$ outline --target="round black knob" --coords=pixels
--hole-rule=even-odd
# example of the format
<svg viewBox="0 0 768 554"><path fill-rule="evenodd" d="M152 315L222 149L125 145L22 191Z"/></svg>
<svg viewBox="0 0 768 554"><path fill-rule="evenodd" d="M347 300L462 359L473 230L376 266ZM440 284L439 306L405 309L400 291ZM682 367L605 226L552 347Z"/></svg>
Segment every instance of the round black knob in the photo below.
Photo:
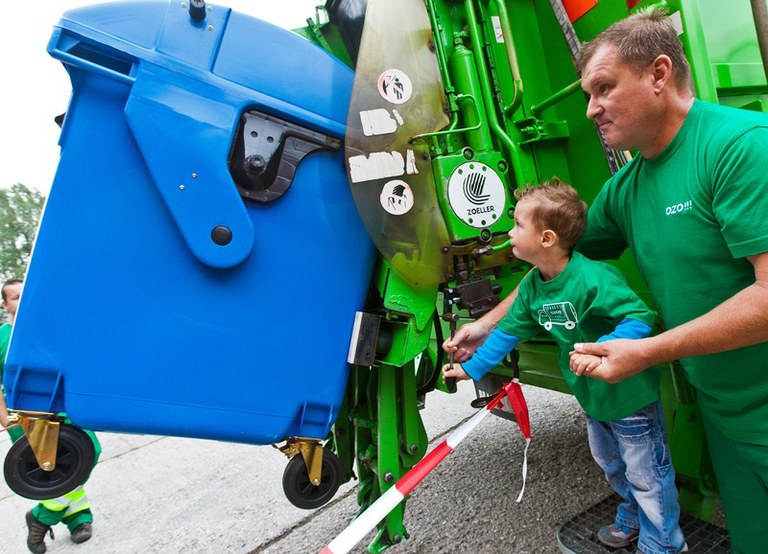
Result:
<svg viewBox="0 0 768 554"><path fill-rule="evenodd" d="M230 243L232 239L232 232L228 227L224 226L216 226L211 233L211 237L214 243L218 245L226 245Z"/></svg>
<svg viewBox="0 0 768 554"><path fill-rule="evenodd" d="M189 13L193 20L199 22L204 20L206 16L206 6L204 0L190 0L189 5Z"/></svg>

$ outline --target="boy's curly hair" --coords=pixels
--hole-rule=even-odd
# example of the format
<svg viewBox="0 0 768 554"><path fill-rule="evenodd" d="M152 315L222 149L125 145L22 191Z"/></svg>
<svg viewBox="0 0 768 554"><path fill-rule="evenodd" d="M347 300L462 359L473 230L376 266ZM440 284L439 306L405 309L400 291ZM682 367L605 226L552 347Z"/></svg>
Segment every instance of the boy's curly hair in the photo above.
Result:
<svg viewBox="0 0 768 554"><path fill-rule="evenodd" d="M527 185L522 189L516 189L514 195L518 202L528 201L533 203L533 208L531 212L533 224L542 230L550 229L556 233L564 250L571 251L585 231L587 220L587 205L579 196L575 188L554 177L538 185Z"/></svg>

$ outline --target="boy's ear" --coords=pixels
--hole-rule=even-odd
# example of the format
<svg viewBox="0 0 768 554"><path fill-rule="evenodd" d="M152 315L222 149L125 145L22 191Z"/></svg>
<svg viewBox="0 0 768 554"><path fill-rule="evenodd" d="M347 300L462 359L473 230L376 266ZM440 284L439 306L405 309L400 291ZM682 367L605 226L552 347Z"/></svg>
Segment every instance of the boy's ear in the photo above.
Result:
<svg viewBox="0 0 768 554"><path fill-rule="evenodd" d="M541 239L541 243L543 247L548 248L552 246L556 243L558 238L556 233L552 229L547 229L542 232Z"/></svg>

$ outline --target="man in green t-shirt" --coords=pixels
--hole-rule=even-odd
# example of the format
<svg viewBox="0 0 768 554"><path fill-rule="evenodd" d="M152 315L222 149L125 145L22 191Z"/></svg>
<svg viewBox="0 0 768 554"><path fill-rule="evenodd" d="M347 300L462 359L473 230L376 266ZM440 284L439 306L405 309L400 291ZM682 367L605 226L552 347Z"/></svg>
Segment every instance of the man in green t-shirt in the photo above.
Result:
<svg viewBox="0 0 768 554"><path fill-rule="evenodd" d="M51 526L61 522L68 526L71 540L76 543L83 543L91 538L93 517L85 490L82 485L72 491L54 499L43 500L25 514L28 530L27 545L30 551L36 554L44 554L47 549L44 539L47 532L53 537ZM2 379L11 335L12 325L15 320L24 281L17 279L13 279L5 282L0 290L2 297L2 307L10 314L10 323L0 326L0 413L0 424L7 426L7 408L2 387ZM7 431L13 443L25 434L20 427L13 427ZM94 433L87 432L93 441L98 455L100 447Z"/></svg>
<svg viewBox="0 0 768 554"><path fill-rule="evenodd" d="M639 154L610 180L590 208L588 228L577 250L593 258L615 258L629 247L648 285L667 331L646 339L574 345L576 352L600 356L603 363L589 373L592 377L616 383L659 363L680 360L687 378L695 386L734 554L765 551L765 516L768 511L768 264L768 200L765 172L768 162L768 114L722 107L694 100L690 69L675 29L661 11L638 13L615 24L584 47L579 61L584 89L590 97L587 115L596 122L610 148L639 150ZM515 298L513 293L482 319L463 327L444 346L460 360L467 358ZM571 368L578 374L585 370L576 357Z"/></svg>
<svg viewBox="0 0 768 554"><path fill-rule="evenodd" d="M539 186L516 191L515 225L510 232L510 244L516 257L536 266L520 283L517 297L506 315L471 359L461 364L446 364L442 371L446 377L478 380L500 362L520 341L546 331L561 348L560 366L564 379L586 413L589 442L593 457L603 470L610 485L622 498L613 522L599 530L598 539L609 547L622 548L637 539L639 549L645 552L679 553L685 545L679 522L680 509L659 395L659 375L657 370L646 371L615 385L576 374L569 369L570 353L575 342L647 337L655 320L653 314L612 267L589 259L572 250L586 227L586 205L572 187L554 179ZM583 354L581 361L588 369L600 365L600 358Z"/></svg>

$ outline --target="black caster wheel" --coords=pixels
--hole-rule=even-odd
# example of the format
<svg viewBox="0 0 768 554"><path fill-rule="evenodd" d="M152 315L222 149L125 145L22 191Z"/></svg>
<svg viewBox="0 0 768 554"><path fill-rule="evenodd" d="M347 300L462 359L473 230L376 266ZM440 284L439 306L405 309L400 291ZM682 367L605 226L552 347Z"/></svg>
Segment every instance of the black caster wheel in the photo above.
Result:
<svg viewBox="0 0 768 554"><path fill-rule="evenodd" d="M284 493L290 502L295 506L302 509L316 509L330 501L340 486L342 477L342 468L338 457L331 451L323 448L323 453L321 477L321 482L317 487L309 481L308 471L302 455L298 454L290 458L284 472L282 481Z"/></svg>
<svg viewBox="0 0 768 554"><path fill-rule="evenodd" d="M95 458L95 448L89 436L81 430L69 425L60 425L55 470L48 472L43 470L38 463L25 435L13 444L6 455L4 466L4 475L9 488L15 493L23 497L35 500L43 500L59 497L73 490L87 480L93 467Z"/></svg>

